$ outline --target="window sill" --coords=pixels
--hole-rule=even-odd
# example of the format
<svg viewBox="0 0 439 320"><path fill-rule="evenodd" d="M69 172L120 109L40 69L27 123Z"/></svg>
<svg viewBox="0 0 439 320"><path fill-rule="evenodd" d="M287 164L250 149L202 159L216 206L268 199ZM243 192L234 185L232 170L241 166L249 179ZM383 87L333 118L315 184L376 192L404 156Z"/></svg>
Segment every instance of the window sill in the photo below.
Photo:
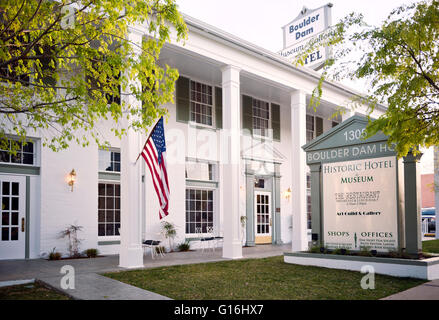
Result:
<svg viewBox="0 0 439 320"><path fill-rule="evenodd" d="M188 125L191 127L198 129L205 129L213 131L215 131L219 130L219 128L215 128L217 127L202 124L190 121L189 120Z"/></svg>

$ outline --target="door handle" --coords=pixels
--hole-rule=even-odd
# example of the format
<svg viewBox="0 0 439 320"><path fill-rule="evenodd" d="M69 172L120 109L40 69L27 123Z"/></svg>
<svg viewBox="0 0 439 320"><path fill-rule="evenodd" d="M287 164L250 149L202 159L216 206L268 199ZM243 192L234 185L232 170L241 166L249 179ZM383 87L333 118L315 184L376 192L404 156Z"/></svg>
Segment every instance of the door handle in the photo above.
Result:
<svg viewBox="0 0 439 320"><path fill-rule="evenodd" d="M25 218L22 218L21 221L21 232L25 232Z"/></svg>
<svg viewBox="0 0 439 320"><path fill-rule="evenodd" d="M270 218L270 228L272 225L272 218Z"/></svg>

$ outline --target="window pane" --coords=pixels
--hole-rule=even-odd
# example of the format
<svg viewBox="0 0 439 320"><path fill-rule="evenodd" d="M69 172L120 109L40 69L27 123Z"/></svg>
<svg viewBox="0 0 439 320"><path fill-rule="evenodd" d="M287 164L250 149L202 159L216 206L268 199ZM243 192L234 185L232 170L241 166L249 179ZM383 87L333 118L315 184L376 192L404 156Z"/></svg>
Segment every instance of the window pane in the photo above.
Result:
<svg viewBox="0 0 439 320"><path fill-rule="evenodd" d="M27 153L23 153L23 164L25 164L32 165L33 163L33 154Z"/></svg>
<svg viewBox="0 0 439 320"><path fill-rule="evenodd" d="M104 196L105 194L105 184L99 184L98 187L98 193L100 196Z"/></svg>
<svg viewBox="0 0 439 320"><path fill-rule="evenodd" d="M13 182L12 185L12 195L19 195L19 183L17 183Z"/></svg>
<svg viewBox="0 0 439 320"><path fill-rule="evenodd" d="M10 210L10 205L9 207L10 202L9 197L2 197L2 210Z"/></svg>
<svg viewBox="0 0 439 320"><path fill-rule="evenodd" d="M114 185L110 184L107 184L106 187L106 194L107 198L109 196L114 196Z"/></svg>
<svg viewBox="0 0 439 320"><path fill-rule="evenodd" d="M111 236L115 234L114 232L114 228L115 228L114 224L106 224L106 236Z"/></svg>
<svg viewBox="0 0 439 320"><path fill-rule="evenodd" d="M23 152L30 153L34 153L34 144L30 142L29 142L25 145L23 145Z"/></svg>
<svg viewBox="0 0 439 320"><path fill-rule="evenodd" d="M17 241L18 239L18 227L15 227L11 228L11 241Z"/></svg>
<svg viewBox="0 0 439 320"><path fill-rule="evenodd" d="M9 195L10 193L10 183L8 182L3 182L2 185L2 194L5 195Z"/></svg>
<svg viewBox="0 0 439 320"><path fill-rule="evenodd" d="M100 223L104 223L105 221L105 211L103 210L99 210L98 213L98 222Z"/></svg>
<svg viewBox="0 0 439 320"><path fill-rule="evenodd" d="M1 151L0 154L0 162L10 162L10 156L8 152L6 151Z"/></svg>
<svg viewBox="0 0 439 320"><path fill-rule="evenodd" d="M9 213L7 212L3 212L2 215L2 225L5 226L9 225Z"/></svg>
<svg viewBox="0 0 439 320"><path fill-rule="evenodd" d="M101 224L101 222L98 226L98 236L105 236L105 224Z"/></svg>
<svg viewBox="0 0 439 320"><path fill-rule="evenodd" d="M10 155L11 159L11 163L22 163L22 156L21 152L17 152L14 156L13 154Z"/></svg>
<svg viewBox="0 0 439 320"><path fill-rule="evenodd" d="M19 198L15 197L12 197L11 200L11 210L19 210L18 205L19 207Z"/></svg>
<svg viewBox="0 0 439 320"><path fill-rule="evenodd" d="M9 228L2 228L2 241L9 241Z"/></svg>

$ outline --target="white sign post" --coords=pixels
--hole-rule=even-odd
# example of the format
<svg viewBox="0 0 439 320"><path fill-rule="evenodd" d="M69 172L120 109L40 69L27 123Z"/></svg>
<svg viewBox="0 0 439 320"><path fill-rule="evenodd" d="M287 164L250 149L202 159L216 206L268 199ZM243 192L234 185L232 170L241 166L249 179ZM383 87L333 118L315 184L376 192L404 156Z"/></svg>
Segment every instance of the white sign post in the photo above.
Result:
<svg viewBox="0 0 439 320"><path fill-rule="evenodd" d="M397 162L396 157L382 157L369 159L322 164L323 185L323 237L324 245L330 249L344 248L351 250L374 250L381 252L396 251L398 247L398 228L397 199L396 172Z"/></svg>
<svg viewBox="0 0 439 320"><path fill-rule="evenodd" d="M331 13L332 4L330 3L315 10L310 10L304 7L298 17L288 24L283 27L283 49L278 53L282 56L292 62L294 58L306 49L312 44L321 42L329 36L328 30L332 24ZM328 47L320 46L305 59L305 66L317 70L321 68L330 55L330 51Z"/></svg>

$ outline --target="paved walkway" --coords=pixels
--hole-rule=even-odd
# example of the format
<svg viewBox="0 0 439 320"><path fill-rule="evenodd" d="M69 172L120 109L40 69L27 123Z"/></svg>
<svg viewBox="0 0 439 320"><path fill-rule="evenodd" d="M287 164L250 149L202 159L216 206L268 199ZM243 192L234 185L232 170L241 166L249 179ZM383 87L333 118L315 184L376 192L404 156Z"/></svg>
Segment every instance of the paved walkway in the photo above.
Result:
<svg viewBox="0 0 439 320"><path fill-rule="evenodd" d="M82 259L51 261L41 259L31 260L10 260L0 261L0 282L33 279L38 279L76 299L93 300L160 300L169 298L99 275L108 272L126 270L118 267L119 255L113 255L93 259ZM153 260L150 254L144 255L144 268L150 268L154 267L222 261L228 260L222 257L222 250L218 249L214 252L208 251L175 252L167 254L163 258L159 257ZM243 248L243 258L259 258L282 255L286 251L291 249L289 245L281 246L264 245L250 248ZM61 268L66 265L71 265L75 271L75 289L62 289L60 285L62 277Z"/></svg>
<svg viewBox="0 0 439 320"><path fill-rule="evenodd" d="M439 300L439 280L433 280L435 281L428 282L424 284L407 290L382 299L383 300Z"/></svg>
<svg viewBox="0 0 439 320"><path fill-rule="evenodd" d="M33 260L12 260L0 261L0 282L23 280L38 279L76 299L93 300L160 300L169 298L99 275L108 272L126 270L118 267L119 255L113 255L93 259L84 259L53 261L49 261L41 259ZM151 268L165 266L223 261L227 260L222 257L222 251L218 248L215 252L205 251L176 252L167 254L162 258L151 259L150 253L144 256L144 268ZM388 297L382 300L439 300L439 279ZM278 246L267 245L248 248L243 248L243 258L260 258L283 255L284 252L291 250L290 245ZM60 288L61 278L65 275L60 273L61 267L67 265L74 267L75 273L75 290L65 290Z"/></svg>

